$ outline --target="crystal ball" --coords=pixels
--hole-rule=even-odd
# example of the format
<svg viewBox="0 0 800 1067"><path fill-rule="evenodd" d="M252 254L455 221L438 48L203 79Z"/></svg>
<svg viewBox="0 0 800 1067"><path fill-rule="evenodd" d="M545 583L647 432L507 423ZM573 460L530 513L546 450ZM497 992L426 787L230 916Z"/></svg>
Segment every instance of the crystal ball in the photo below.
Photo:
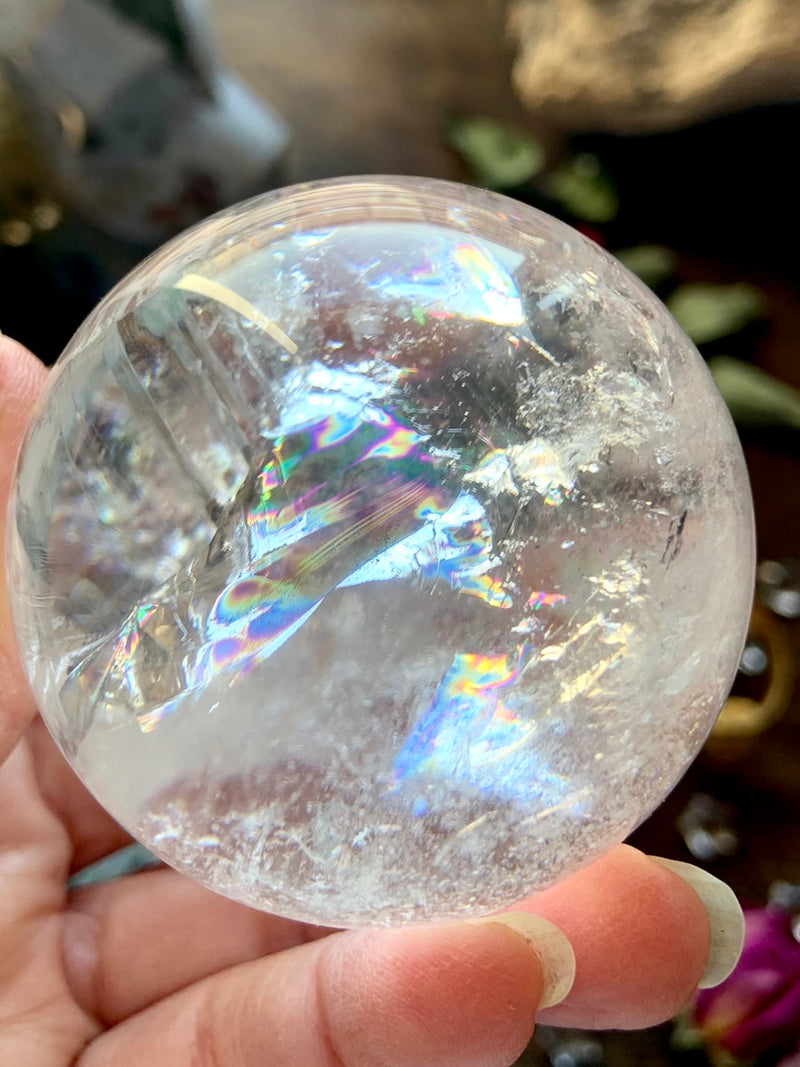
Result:
<svg viewBox="0 0 800 1067"><path fill-rule="evenodd" d="M313 922L345 926L452 918L490 912L561 879L623 839L664 797L702 745L733 680L747 628L754 557L752 510L744 463L732 422L700 356L657 299L613 258L574 230L534 209L479 189L418 178L363 178L304 185L268 194L215 216L168 244L131 273L88 318L57 364L22 452L15 485L8 557L14 620L27 673L49 729L81 779L120 823L170 865L249 905Z"/></svg>

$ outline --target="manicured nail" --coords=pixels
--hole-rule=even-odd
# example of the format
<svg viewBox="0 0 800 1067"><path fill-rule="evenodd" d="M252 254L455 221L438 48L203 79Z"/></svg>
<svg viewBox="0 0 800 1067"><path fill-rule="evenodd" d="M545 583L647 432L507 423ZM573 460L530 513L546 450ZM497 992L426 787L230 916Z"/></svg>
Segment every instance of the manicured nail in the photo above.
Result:
<svg viewBox="0 0 800 1067"><path fill-rule="evenodd" d="M651 857L659 863L680 877L698 894L709 916L711 941L708 961L699 985L700 989L712 988L723 982L734 970L742 952L745 929L743 911L732 889L716 877L689 863L655 857Z"/></svg>
<svg viewBox="0 0 800 1067"><path fill-rule="evenodd" d="M562 1002L571 990L575 976L575 955L571 944L564 933L555 925L536 915L525 912L507 912L470 921L478 923L497 923L507 927L521 936L538 957L541 966L544 982L544 987L539 1009L547 1008Z"/></svg>

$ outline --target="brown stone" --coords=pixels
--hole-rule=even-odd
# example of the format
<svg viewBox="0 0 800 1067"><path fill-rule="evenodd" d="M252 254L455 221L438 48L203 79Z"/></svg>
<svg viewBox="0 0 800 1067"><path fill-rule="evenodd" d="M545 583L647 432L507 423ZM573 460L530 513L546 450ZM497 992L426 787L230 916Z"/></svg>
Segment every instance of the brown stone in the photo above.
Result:
<svg viewBox="0 0 800 1067"><path fill-rule="evenodd" d="M519 48L513 78L524 103L547 123L571 130L593 129L628 133L675 127L752 104L791 99L800 95L800 4L795 0L514 0L509 13L509 29Z"/></svg>

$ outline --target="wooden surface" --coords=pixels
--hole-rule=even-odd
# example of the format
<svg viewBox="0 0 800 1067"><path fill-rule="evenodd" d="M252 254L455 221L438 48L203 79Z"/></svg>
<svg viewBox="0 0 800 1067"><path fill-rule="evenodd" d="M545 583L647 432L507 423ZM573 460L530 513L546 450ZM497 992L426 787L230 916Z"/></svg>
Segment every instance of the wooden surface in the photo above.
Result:
<svg viewBox="0 0 800 1067"><path fill-rule="evenodd" d="M457 162L441 144L443 118L451 111L521 118L524 114L510 87L511 54L504 35L504 4L497 0L216 0L212 5L215 27L227 61L280 111L293 127L294 137L287 164L288 181L360 173L396 173L458 178L462 173Z"/></svg>

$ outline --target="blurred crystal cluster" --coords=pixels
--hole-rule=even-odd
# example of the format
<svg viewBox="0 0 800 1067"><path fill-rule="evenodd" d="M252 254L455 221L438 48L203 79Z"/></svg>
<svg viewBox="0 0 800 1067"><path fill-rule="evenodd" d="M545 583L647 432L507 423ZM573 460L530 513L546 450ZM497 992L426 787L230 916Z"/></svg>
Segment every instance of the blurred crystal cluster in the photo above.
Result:
<svg viewBox="0 0 800 1067"><path fill-rule="evenodd" d="M287 142L287 128L277 115L218 60L203 6L179 0L140 3L133 0L61 0L29 5L18 0L0 13L0 70L24 117L27 130L57 197L102 231L138 244L156 244L213 211L267 187Z"/></svg>
<svg viewBox="0 0 800 1067"><path fill-rule="evenodd" d="M219 208L276 185L289 135L285 121L220 60L204 4L186 0L5 0L0 5L0 270L9 280L0 297L2 327L51 363L83 318L116 281L156 245ZM37 310L46 305L50 314L43 316Z"/></svg>

